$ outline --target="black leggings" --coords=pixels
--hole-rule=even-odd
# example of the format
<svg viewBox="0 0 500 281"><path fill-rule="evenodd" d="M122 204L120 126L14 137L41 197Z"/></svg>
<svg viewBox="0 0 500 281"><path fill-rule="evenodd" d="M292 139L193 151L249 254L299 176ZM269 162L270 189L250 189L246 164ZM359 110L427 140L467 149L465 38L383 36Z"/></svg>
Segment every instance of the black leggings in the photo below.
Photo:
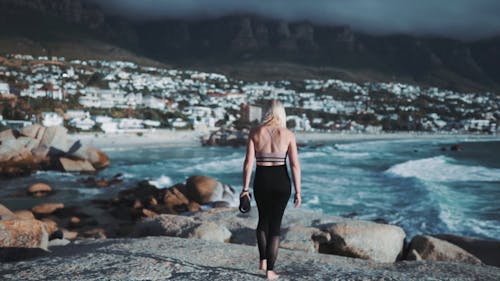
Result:
<svg viewBox="0 0 500 281"><path fill-rule="evenodd" d="M267 270L273 270L279 246L280 232L281 223L284 211L291 194L291 184L286 165L274 166L261 166L257 165L254 181L254 193L259 215L259 219L256 233L260 257L260 260L267 259Z"/></svg>

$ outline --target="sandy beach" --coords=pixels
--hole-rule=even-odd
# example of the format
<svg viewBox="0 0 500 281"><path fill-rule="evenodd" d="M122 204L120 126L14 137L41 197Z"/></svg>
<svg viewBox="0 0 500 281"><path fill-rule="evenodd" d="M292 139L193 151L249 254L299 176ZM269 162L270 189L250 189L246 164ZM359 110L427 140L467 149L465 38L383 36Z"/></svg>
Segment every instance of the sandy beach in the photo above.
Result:
<svg viewBox="0 0 500 281"><path fill-rule="evenodd" d="M108 149L119 148L121 149L171 147L178 147L201 146L200 138L210 133L206 131L157 129L153 131L146 131L142 133L115 133L111 134L97 133L81 133L69 135L74 140L80 139L84 144L89 144L101 149ZM500 140L500 136L496 135L476 134L438 133L414 132L403 132L374 134L343 132L296 132L296 136L299 143L318 142L347 141L384 140L409 139L461 139L465 140L472 139L481 139Z"/></svg>

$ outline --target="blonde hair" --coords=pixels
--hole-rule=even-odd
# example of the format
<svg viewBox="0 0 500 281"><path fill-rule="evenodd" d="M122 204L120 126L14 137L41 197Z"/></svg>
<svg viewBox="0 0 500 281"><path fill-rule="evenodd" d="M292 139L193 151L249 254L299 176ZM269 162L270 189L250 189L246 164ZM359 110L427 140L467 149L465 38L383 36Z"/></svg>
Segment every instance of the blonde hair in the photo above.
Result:
<svg viewBox="0 0 500 281"><path fill-rule="evenodd" d="M286 115L285 110L283 105L280 101L276 100L272 100L269 105L264 118L262 122L262 125L277 125L275 126L286 128Z"/></svg>

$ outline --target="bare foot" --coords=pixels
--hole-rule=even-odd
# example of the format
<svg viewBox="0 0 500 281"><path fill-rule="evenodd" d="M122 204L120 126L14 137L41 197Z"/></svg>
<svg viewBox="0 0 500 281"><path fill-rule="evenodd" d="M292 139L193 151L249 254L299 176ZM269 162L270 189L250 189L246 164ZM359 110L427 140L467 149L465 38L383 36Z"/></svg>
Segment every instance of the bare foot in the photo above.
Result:
<svg viewBox="0 0 500 281"><path fill-rule="evenodd" d="M260 263L259 269L262 270L266 271L267 269L267 260L265 259L263 260L261 260Z"/></svg>
<svg viewBox="0 0 500 281"><path fill-rule="evenodd" d="M269 270L266 273L267 279L270 280L275 280L279 278L279 275L274 272L275 271Z"/></svg>

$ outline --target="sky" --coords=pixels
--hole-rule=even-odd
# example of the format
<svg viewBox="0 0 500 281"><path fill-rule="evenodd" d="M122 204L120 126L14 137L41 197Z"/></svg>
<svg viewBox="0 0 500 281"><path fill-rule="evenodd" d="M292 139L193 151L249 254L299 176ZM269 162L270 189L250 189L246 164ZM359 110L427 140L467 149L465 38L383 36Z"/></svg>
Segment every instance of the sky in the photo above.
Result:
<svg viewBox="0 0 500 281"><path fill-rule="evenodd" d="M377 35L392 34L406 34L428 36L441 36L465 40L476 40L500 35L500 0L86 0L98 4L106 11L137 20L145 20L169 18L194 19L214 18L234 14L254 14L275 19L281 19L289 21L302 21L306 20L316 24L327 25L348 25L355 31Z"/></svg>

